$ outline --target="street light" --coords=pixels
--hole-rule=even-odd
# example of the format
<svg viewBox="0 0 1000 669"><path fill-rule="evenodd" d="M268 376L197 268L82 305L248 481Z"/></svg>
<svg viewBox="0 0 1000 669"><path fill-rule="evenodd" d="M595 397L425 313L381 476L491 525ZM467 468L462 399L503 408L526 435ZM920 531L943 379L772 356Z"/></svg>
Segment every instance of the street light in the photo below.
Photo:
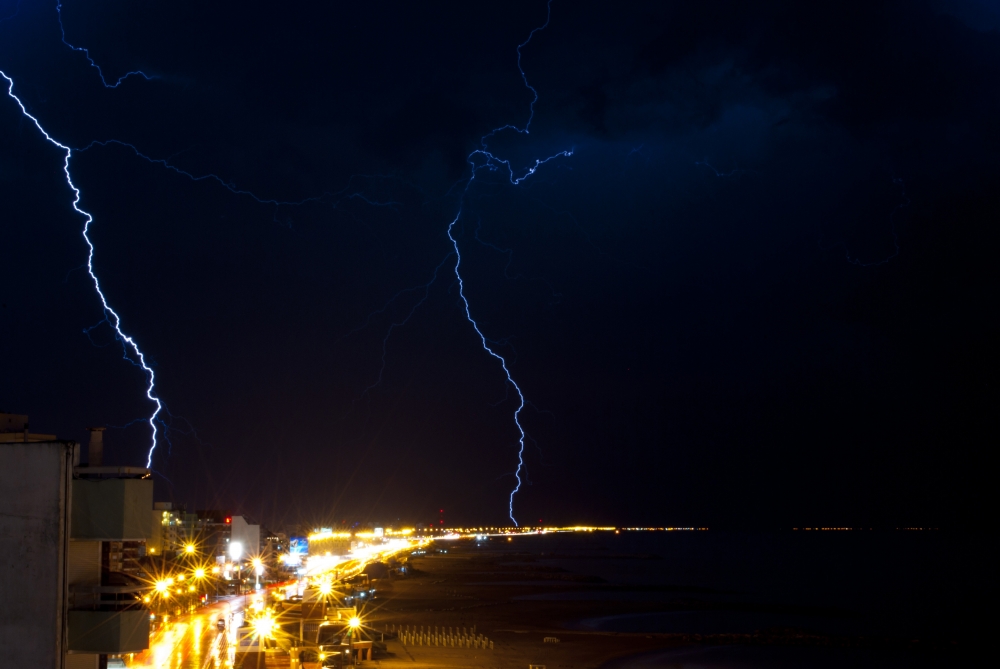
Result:
<svg viewBox="0 0 1000 669"><path fill-rule="evenodd" d="M191 555L195 553L196 548L194 544L193 543L189 543L187 544L186 544L184 549L186 554Z"/></svg>
<svg viewBox="0 0 1000 669"><path fill-rule="evenodd" d="M265 615L265 616L255 619L252 624L255 632L260 638L271 638L275 625L274 619L269 615Z"/></svg>
<svg viewBox="0 0 1000 669"><path fill-rule="evenodd" d="M260 557L256 557L252 559L252 564L255 570L256 578L255 589L260 591L260 578L263 574L264 570L264 566L262 561Z"/></svg>
<svg viewBox="0 0 1000 669"><path fill-rule="evenodd" d="M358 616L354 616L349 619L348 624L349 630L348 634L349 642L349 656L351 665L354 666L353 643L353 634L355 630L359 629L361 625L361 621Z"/></svg>

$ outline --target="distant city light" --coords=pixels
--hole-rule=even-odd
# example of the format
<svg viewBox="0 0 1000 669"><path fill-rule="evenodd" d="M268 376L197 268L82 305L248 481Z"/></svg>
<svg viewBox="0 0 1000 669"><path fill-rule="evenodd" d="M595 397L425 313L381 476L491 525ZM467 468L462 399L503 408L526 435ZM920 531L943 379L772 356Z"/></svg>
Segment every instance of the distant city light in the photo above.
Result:
<svg viewBox="0 0 1000 669"><path fill-rule="evenodd" d="M243 552L243 548L242 543L238 542L232 542L229 547L229 552L231 557L234 561L238 561L241 557Z"/></svg>

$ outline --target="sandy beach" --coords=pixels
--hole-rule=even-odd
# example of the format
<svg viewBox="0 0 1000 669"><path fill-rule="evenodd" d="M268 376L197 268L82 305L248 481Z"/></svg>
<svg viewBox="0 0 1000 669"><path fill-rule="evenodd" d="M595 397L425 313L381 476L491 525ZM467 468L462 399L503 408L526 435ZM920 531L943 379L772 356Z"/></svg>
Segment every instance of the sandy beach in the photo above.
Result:
<svg viewBox="0 0 1000 669"><path fill-rule="evenodd" d="M857 612L833 606L782 603L749 591L650 581L651 573L679 579L678 564L654 554L613 549L630 547L631 539L571 537L563 539L525 536L512 539L439 541L410 558L408 575L379 580L377 598L364 606L362 613L369 634L381 647L374 659L387 669L435 667L562 667L636 669L643 667L716 667L720 668L806 666L919 666L953 643L871 632ZM462 646L462 639L481 638L480 646ZM603 559L592 559L608 546Z"/></svg>
<svg viewBox="0 0 1000 669"><path fill-rule="evenodd" d="M595 616L656 609L656 603L560 599L542 601L527 598L541 593L586 592L601 584L599 579L534 564L530 553L499 553L472 541L441 543L446 553L431 552L410 559L411 576L380 582L377 599L366 606L363 615L377 641L385 631L386 652L376 657L384 667L526 667L540 664L549 667L597 667L616 657L682 645L686 642L655 635L569 630L562 624ZM448 636L448 630L485 635L494 648L462 648L401 641L400 629ZM546 642L546 636L559 640Z"/></svg>

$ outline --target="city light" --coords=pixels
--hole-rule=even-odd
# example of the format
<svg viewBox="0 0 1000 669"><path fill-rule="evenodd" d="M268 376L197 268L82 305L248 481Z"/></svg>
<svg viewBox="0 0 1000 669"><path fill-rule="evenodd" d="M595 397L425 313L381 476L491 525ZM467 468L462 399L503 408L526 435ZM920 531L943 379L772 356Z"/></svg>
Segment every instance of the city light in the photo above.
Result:
<svg viewBox="0 0 1000 669"><path fill-rule="evenodd" d="M269 616L264 616L253 621L252 625L256 635L262 638L271 638L272 636L275 624L274 619Z"/></svg>
<svg viewBox="0 0 1000 669"><path fill-rule="evenodd" d="M232 542L229 547L229 552L231 557L234 561L238 561L241 557L243 552L243 545L239 542Z"/></svg>
<svg viewBox="0 0 1000 669"><path fill-rule="evenodd" d="M206 573L204 568L197 568L194 572L194 577L198 579L203 579L206 575Z"/></svg>
<svg viewBox="0 0 1000 669"><path fill-rule="evenodd" d="M356 629L361 626L361 622L359 617L355 616L349 619L348 625L352 629Z"/></svg>
<svg viewBox="0 0 1000 669"><path fill-rule="evenodd" d="M168 590L171 584L169 580L160 580L155 583L155 590L159 593L166 593Z"/></svg>
<svg viewBox="0 0 1000 669"><path fill-rule="evenodd" d="M189 543L185 545L185 553L189 554L194 554L196 549L194 544Z"/></svg>

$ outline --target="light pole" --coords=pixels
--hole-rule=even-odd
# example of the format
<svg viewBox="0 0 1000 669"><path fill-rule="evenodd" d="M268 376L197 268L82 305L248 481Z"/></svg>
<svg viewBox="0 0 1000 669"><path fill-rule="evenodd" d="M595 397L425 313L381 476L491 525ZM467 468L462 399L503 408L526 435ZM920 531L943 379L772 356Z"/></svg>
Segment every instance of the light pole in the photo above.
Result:
<svg viewBox="0 0 1000 669"><path fill-rule="evenodd" d="M260 579L263 574L264 570L264 566L262 561L260 557L256 557L252 559L252 564L254 568L256 577L255 586L255 590L258 591L261 589L260 583Z"/></svg>
<svg viewBox="0 0 1000 669"><path fill-rule="evenodd" d="M348 622L349 632L348 630L349 646L349 655L351 666L354 666L353 645L353 633L360 628L361 622L357 616L353 616Z"/></svg>
<svg viewBox="0 0 1000 669"><path fill-rule="evenodd" d="M242 555L243 549L241 542L232 542L229 547L230 556L237 568L237 582L238 594L242 594L241 571L240 559Z"/></svg>

